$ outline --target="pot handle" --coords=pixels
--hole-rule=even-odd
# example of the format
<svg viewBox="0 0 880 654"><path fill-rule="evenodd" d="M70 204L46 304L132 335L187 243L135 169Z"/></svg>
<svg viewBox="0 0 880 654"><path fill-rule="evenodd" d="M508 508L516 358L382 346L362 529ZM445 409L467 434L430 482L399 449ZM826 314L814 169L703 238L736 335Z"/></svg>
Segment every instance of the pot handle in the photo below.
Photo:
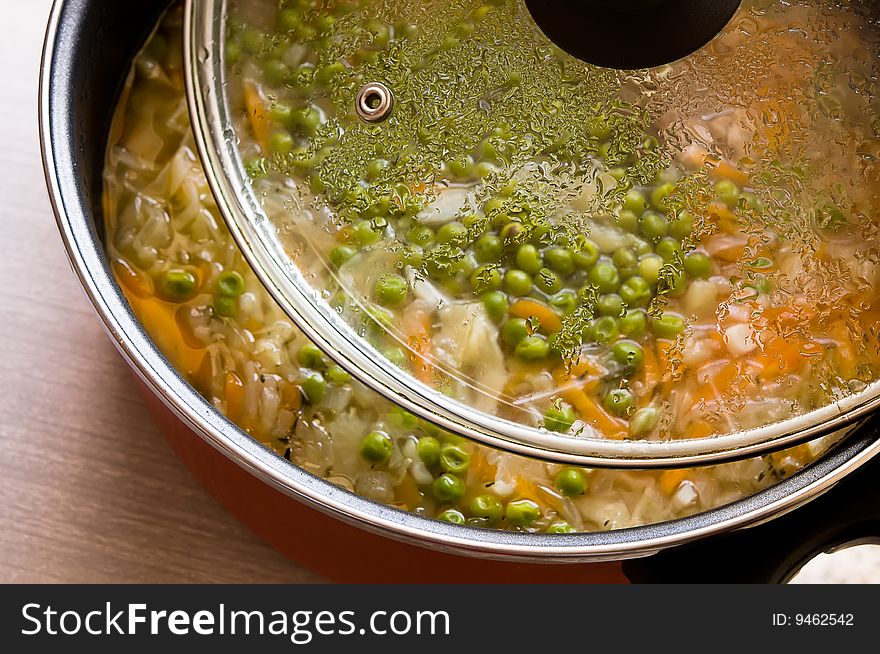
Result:
<svg viewBox="0 0 880 654"><path fill-rule="evenodd" d="M880 543L880 457L876 457L845 478L824 494L801 507L766 523L688 545L669 549L649 557L623 562L623 571L631 581L637 583L783 583L788 581L810 560L818 554L866 543Z"/></svg>

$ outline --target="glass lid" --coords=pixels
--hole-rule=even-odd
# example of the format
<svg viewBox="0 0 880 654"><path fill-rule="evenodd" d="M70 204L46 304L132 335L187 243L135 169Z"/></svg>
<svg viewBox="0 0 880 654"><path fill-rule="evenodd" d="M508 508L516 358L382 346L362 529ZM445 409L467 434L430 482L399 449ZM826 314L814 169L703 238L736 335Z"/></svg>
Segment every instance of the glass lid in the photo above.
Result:
<svg viewBox="0 0 880 654"><path fill-rule="evenodd" d="M416 415L458 435L520 454L587 466L656 467L708 464L773 451L842 427L877 406L880 393L880 242L877 238L880 202L877 38L873 3L734 1L721 32L695 53L673 63L631 71L587 64L545 36L554 32L527 0L188 0L186 9L185 72L194 133L215 200L241 250L274 299L316 345L366 386ZM603 2L581 2L583 8L626 17Z"/></svg>

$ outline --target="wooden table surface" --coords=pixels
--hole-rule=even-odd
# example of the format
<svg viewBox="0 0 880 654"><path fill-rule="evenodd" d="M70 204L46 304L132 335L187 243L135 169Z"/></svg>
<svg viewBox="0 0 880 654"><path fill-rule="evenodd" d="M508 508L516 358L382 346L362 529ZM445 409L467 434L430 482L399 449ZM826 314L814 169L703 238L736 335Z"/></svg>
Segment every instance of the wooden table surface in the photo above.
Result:
<svg viewBox="0 0 880 654"><path fill-rule="evenodd" d="M0 361L0 582L316 582L322 579L282 557L241 526L192 479L161 436L139 398L125 363L112 346L67 263L45 191L37 135L37 83L42 40L51 1L0 2L0 61L5 62L0 94Z"/></svg>

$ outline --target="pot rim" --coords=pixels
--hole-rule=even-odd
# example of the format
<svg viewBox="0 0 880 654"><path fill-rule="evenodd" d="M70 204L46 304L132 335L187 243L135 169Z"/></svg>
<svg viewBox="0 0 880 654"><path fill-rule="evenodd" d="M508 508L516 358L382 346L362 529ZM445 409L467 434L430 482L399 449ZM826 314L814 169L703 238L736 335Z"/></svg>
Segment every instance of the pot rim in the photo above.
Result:
<svg viewBox="0 0 880 654"><path fill-rule="evenodd" d="M59 51L75 49L80 42L76 37L86 0L54 0L46 32L40 68L39 95L39 137L44 171L51 204L71 267L120 353L153 393L191 430L226 457L278 491L353 526L415 545L468 556L536 562L580 562L623 559L649 555L661 550L734 529L751 526L787 512L820 495L880 452L880 440L861 429L799 472L755 494L723 506L680 519L620 530L559 535L517 533L447 524L366 499L303 470L259 444L211 406L172 367L142 328L113 278L78 174L72 114L73 88L63 80L73 80L73 56L59 56ZM75 15L61 21L69 7Z"/></svg>

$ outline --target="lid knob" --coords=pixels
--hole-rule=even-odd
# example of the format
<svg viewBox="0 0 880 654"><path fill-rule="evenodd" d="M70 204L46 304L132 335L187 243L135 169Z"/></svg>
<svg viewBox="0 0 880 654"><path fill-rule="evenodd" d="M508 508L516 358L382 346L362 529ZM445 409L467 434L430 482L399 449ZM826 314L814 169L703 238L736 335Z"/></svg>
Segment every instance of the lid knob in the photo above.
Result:
<svg viewBox="0 0 880 654"><path fill-rule="evenodd" d="M549 39L568 53L589 63L611 68L630 69L653 67L680 59L696 51L716 36L732 17L742 0L527 0L526 5L537 24Z"/></svg>

